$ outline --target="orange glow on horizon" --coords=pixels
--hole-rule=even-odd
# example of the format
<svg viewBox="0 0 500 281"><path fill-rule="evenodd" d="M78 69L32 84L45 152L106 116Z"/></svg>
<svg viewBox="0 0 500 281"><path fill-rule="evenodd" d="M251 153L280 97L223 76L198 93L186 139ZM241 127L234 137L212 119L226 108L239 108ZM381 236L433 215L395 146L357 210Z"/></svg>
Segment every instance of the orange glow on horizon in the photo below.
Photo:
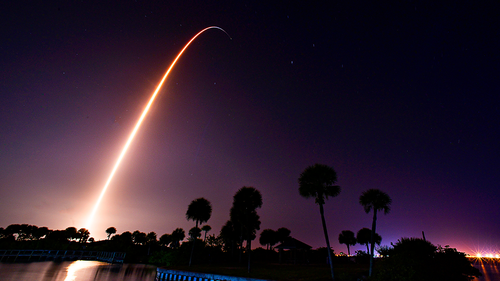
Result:
<svg viewBox="0 0 500 281"><path fill-rule="evenodd" d="M89 217L84 227L89 229L93 222L94 217L101 202L117 170L129 147L142 123L150 108L162 86L167 77L174 66L183 53L192 42L200 35L207 30L212 29L219 29L225 33L231 38L227 32L221 28L216 26L211 26L204 29L199 32L193 37L188 42L179 53L170 66L161 80L142 113L119 156L117 161L114 166L110 175L107 180Z"/></svg>
<svg viewBox="0 0 500 281"><path fill-rule="evenodd" d="M470 257L480 259L500 259L500 254L488 253L484 253L478 252L473 255L470 255Z"/></svg>

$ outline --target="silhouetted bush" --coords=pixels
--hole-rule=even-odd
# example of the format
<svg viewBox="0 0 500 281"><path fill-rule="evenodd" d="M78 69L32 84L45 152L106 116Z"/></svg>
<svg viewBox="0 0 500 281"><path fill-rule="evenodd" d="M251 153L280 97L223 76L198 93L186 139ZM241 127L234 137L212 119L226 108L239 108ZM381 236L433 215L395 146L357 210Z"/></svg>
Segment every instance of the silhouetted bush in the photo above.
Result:
<svg viewBox="0 0 500 281"><path fill-rule="evenodd" d="M154 264L160 266L168 266L175 265L177 260L178 260L178 251L174 250L161 250L163 251L158 251L154 253L149 257L148 262L149 263Z"/></svg>
<svg viewBox="0 0 500 281"><path fill-rule="evenodd" d="M389 257L382 260L374 270L374 276L373 280L380 281L418 281L423 280L434 281L467 281L481 275L478 269L474 268L463 252L458 252L456 249L447 247L437 247L425 240L416 238L401 238L389 252Z"/></svg>

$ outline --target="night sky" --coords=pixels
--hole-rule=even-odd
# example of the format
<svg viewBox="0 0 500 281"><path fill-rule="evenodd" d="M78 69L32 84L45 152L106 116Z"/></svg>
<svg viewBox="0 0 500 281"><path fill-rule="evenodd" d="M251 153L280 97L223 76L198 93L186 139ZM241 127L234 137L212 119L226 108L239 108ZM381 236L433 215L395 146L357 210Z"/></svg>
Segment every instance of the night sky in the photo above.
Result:
<svg viewBox="0 0 500 281"><path fill-rule="evenodd" d="M465 252L500 252L499 101L500 29L497 6L464 1L450 2L395 1L330 3L303 0L303 4L231 1L213 3L197 1L114 1L110 4L69 1L2 1L0 9L0 228L20 222L62 230L70 226L83 227L127 138L155 88L173 59L190 38L203 28L217 24L233 37L215 29L209 30L192 43L176 65L124 159L103 200L90 231L96 239L106 238L105 228L114 226L119 231L155 231L159 236L181 226L187 231L195 224L184 217L190 201L203 196L213 204L210 234L217 234L228 219L234 193L243 186L253 186L262 192L261 229L289 227L292 236L316 248L325 246L318 205L312 200L299 196L297 178L306 167L319 162L335 168L342 193L326 202L325 215L331 243L336 253L348 250L337 242L340 231L371 227L372 214L366 214L358 201L362 192L373 187L386 192L393 200L390 214L379 216L377 230L386 246L402 237L421 237L422 230L433 244L449 245Z"/></svg>

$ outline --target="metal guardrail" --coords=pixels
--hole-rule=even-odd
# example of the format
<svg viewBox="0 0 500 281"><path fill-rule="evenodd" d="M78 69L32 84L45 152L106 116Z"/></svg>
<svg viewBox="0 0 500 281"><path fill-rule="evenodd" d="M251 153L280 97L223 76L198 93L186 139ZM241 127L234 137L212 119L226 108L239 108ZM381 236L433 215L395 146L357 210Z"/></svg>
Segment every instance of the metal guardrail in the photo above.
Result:
<svg viewBox="0 0 500 281"><path fill-rule="evenodd" d="M95 260L113 263L123 263L123 262L127 253L121 252L87 251L79 250L0 250L0 262L36 261L57 260Z"/></svg>
<svg viewBox="0 0 500 281"><path fill-rule="evenodd" d="M157 268L156 281L270 281L263 279L258 279L242 277L230 276L224 275L203 273L182 271Z"/></svg>

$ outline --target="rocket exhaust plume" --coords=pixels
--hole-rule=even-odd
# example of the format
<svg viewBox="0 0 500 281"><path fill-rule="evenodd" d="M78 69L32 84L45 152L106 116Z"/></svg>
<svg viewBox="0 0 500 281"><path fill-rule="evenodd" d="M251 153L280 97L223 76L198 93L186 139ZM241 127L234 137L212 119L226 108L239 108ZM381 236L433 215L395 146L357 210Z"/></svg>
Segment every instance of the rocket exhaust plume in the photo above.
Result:
<svg viewBox="0 0 500 281"><path fill-rule="evenodd" d="M144 110L129 137L112 170L110 175L107 180L89 217L84 227L88 229L92 224L95 214L106 192L111 181L128 149L150 108L162 86L167 77L174 66L183 53L192 42L200 35L204 32L210 29L218 29L224 32L232 41L232 39L226 31L221 28L217 26L211 26L204 29L199 32L193 37L188 42L179 53L174 60L168 69L152 95Z"/></svg>

